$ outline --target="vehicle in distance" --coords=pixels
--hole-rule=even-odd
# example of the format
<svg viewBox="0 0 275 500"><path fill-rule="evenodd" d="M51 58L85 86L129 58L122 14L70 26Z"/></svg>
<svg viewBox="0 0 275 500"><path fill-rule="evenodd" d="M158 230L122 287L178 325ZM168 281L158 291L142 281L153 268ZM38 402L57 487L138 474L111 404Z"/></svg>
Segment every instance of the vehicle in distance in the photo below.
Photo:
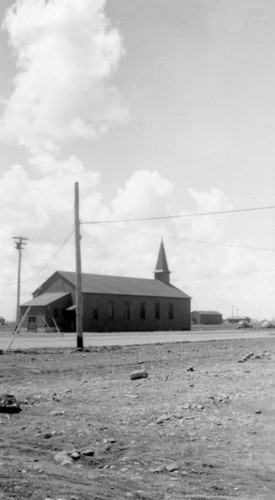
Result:
<svg viewBox="0 0 275 500"><path fill-rule="evenodd" d="M262 323L262 326L261 324L262 329L266 329L273 328L275 327L275 325L273 325L270 321L266 320L265 319Z"/></svg>
<svg viewBox="0 0 275 500"><path fill-rule="evenodd" d="M239 321L237 327L238 329L247 328L252 328L252 326L249 322L245 321L241 320L243 321Z"/></svg>

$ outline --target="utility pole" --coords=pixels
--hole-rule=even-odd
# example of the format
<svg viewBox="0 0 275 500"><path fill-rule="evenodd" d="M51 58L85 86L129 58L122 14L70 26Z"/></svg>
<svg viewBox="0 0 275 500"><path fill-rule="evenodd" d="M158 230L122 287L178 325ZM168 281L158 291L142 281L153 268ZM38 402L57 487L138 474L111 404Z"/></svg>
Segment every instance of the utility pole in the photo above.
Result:
<svg viewBox="0 0 275 500"><path fill-rule="evenodd" d="M17 297L16 316L16 328L18 327L20 320L20 298L21 278L21 268L22 250L26 244L26 240L28 240L29 239L21 236L19 237L14 237L12 238L16 240L15 243L15 247L18 251L19 249L18 269L17 293Z"/></svg>
<svg viewBox="0 0 275 500"><path fill-rule="evenodd" d="M83 320L82 322L83 314L82 286L81 271L81 246L80 244L81 240L80 231L79 208L79 187L78 182L75 182L75 241L76 263L76 322L77 344L77 349L83 350Z"/></svg>

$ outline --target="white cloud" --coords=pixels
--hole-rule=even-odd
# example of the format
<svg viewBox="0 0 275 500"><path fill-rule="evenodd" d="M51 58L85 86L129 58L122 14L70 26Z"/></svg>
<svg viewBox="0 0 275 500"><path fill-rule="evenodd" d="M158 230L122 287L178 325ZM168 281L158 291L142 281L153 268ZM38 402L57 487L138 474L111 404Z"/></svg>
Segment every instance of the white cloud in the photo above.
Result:
<svg viewBox="0 0 275 500"><path fill-rule="evenodd" d="M192 223L192 227L194 236L198 235L202 239L206 238L212 241L221 241L226 235L228 216L224 215L218 215L214 217L211 215L204 216L195 218ZM197 192L194 188L188 190L190 196L195 202L197 206L197 211L200 213L210 212L225 211L232 209L232 205L224 193L220 189L213 188L208 192Z"/></svg>
<svg viewBox="0 0 275 500"><path fill-rule="evenodd" d="M100 178L99 173L87 169L80 160L73 155L66 160L57 160L54 155L61 145L78 138L88 139L104 132L113 124L123 122L127 119L127 112L122 103L118 89L112 84L112 77L124 53L122 38L118 30L112 27L104 12L105 0L17 0L7 12L3 25L15 54L17 71L14 81L14 91L6 103L2 123L2 137L6 136L27 147L29 158L25 166L21 164L13 165L2 174L0 189L0 219L4 243L1 248L2 269L0 286L2 314L11 317L12 304L16 286L17 266L16 251L11 252L13 236L24 236L29 238L23 261L22 272L22 301L53 268L74 268L74 248L71 241L37 279L29 279L43 268L56 252L73 228L74 220L74 184L77 180L81 187L81 209L84 218L109 216L109 208L103 206L101 195L97 189Z"/></svg>
<svg viewBox="0 0 275 500"><path fill-rule="evenodd" d="M14 81L14 90L6 105L2 126L6 135L13 138L33 152L40 150L54 151L61 142L80 137L89 138L106 131L113 123L124 122L127 118L127 112L123 105L118 91L110 80L123 54L122 38L117 29L112 28L103 10L106 0L17 0L14 6L8 10L3 25L7 31L16 56L18 72Z"/></svg>
<svg viewBox="0 0 275 500"><path fill-rule="evenodd" d="M221 190L216 188L211 188L210 192L197 192L193 187L188 190L190 196L196 201L198 211L206 212L210 212L224 210L231 210L232 206L227 197Z"/></svg>
<svg viewBox="0 0 275 500"><path fill-rule="evenodd" d="M117 216L122 218L124 214L134 217L141 217L146 216L149 212L151 217L157 216L161 215L161 208L163 211L163 205L165 208L166 201L171 193L173 188L172 184L161 176L159 172L156 171L140 170L133 174L129 180L125 184L124 189L119 189L117 195L112 203L112 207Z"/></svg>
<svg viewBox="0 0 275 500"><path fill-rule="evenodd" d="M15 165L2 175L0 190L0 202L1 218L4 224L6 220L14 232L25 232L31 235L39 234L42 241L49 240L56 235L59 229L73 224L71 211L74 201L74 183L77 179L83 186L83 191L92 193L97 185L100 177L98 173L86 171L83 165L77 158L73 157L66 161L57 161L50 156L45 155L31 159L33 168L28 170L21 165ZM43 172L43 176L37 175Z"/></svg>
<svg viewBox="0 0 275 500"><path fill-rule="evenodd" d="M269 298L275 294L275 270L272 264L273 252L256 251L242 246L242 241L237 240L235 229L238 224L238 216L234 214L234 223L232 223L232 215L222 214L217 215L175 219L169 231L170 242L166 245L170 255L170 266L174 284L192 296L192 309L219 310L227 317L231 314L231 305L237 308L240 314L247 314L257 318L259 304L262 305L262 314L268 317L272 317L274 308ZM200 192L190 189L189 194L196 204L193 213L214 212L220 212L232 209L232 204L223 192L217 189L212 189L207 192ZM184 210L183 214L191 213ZM261 247L260 243L254 245Z"/></svg>
<svg viewBox="0 0 275 500"><path fill-rule="evenodd" d="M149 217L157 215L171 216L175 188L169 180L164 178L157 171L139 171L134 173L107 205L100 195L100 175L86 170L79 160L73 157L60 163L45 154L33 160L32 168L28 171L19 165L14 166L3 178L0 187L1 212L0 219L4 243L1 248L1 261L6 263L0 270L1 314L12 319L16 297L17 253L13 248L12 237L21 235L30 238L23 254L22 279L22 302L29 299L32 292L57 269L75 271L75 256L73 236L44 270L45 265L51 260L73 228L74 210L74 184L77 173L80 189L80 216L83 221L89 221L138 217ZM172 219L137 223L103 224L81 225L82 267L84 272L102 273L152 278L161 237L163 236L173 284L192 296L192 309L217 309L229 316L232 303L239 309L239 313L257 316L258 304L262 304L262 314L269 317L273 315L273 306L269 298L275 295L275 273L271 266L272 254L239 248L234 234L228 228L227 214L211 217ZM196 205L195 211L202 212L206 209L224 210L230 206L230 201L217 189L207 193L189 192ZM38 171L44 173L42 178L34 174ZM207 205L202 205L202 200L207 200ZM216 242L217 246L206 242ZM182 208L182 213L189 213ZM198 220L203 221L199 226Z"/></svg>
<svg viewBox="0 0 275 500"><path fill-rule="evenodd" d="M88 139L106 131L112 124L122 122L128 117L118 91L111 81L123 54L122 38L118 30L112 28L104 12L105 0L17 0L14 7L8 10L4 23L16 56L18 72L14 80L14 92L7 101L2 122L6 135L27 146L30 155L27 167L20 164L14 165L2 174L0 188L0 220L3 243L0 248L0 259L6 264L0 268L1 315L13 318L16 295L17 253L13 246L12 237L21 235L29 238L23 257L22 276L22 302L28 299L32 291L57 269L75 270L74 237L61 249L61 245L74 228L74 183L78 180L80 188L80 216L82 221L169 216L166 220L131 223L82 225L82 269L86 272L152 277L161 236L163 236L173 283L193 297L192 308L221 310L226 316L233 303L242 314L256 315L259 303L263 304L262 313L266 316L275 316L271 298L275 293L275 271L272 265L272 254L241 249L228 215L193 217L172 219L175 191L181 190L157 171L141 170L134 172L108 203L102 199L99 173L89 170L74 154L66 160L57 160L53 155L62 144L78 138ZM213 188L205 192L188 189L189 202L193 201L196 213L225 211L233 208L232 203L220 189ZM183 201L178 214L190 214Z"/></svg>
<svg viewBox="0 0 275 500"><path fill-rule="evenodd" d="M24 282L41 270L53 256L74 228L74 183L78 180L88 213L96 205L99 211L101 206L101 195L96 191L100 180L100 174L87 171L79 160L73 156L66 161L58 161L46 154L32 159L31 166L14 165L2 175L0 186L0 217L2 244L0 250L0 260L6 264L0 268L0 277L1 315L12 317L13 304L16 293L17 267L17 257L16 252L13 248L13 236L22 236L28 238L27 246L23 253L22 278L22 300L26 299L38 284L56 267L65 268L74 266L74 241L73 236L64 249L53 262L36 280Z"/></svg>

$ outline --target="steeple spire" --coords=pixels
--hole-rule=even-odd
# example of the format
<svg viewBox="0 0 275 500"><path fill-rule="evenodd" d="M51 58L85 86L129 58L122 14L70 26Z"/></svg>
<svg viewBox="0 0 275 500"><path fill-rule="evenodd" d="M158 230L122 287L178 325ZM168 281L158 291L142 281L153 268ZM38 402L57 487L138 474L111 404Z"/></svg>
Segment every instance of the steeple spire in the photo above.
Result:
<svg viewBox="0 0 275 500"><path fill-rule="evenodd" d="M156 268L154 274L155 279L159 280L166 284L170 285L170 273L167 262L166 255L164 247L163 240L161 240L161 242L157 261Z"/></svg>

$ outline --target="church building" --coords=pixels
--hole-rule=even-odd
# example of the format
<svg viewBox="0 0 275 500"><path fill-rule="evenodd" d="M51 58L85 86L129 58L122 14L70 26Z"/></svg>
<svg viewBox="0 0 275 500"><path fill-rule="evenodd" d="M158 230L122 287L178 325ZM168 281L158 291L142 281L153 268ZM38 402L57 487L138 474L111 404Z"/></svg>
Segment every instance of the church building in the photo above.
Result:
<svg viewBox="0 0 275 500"><path fill-rule="evenodd" d="M82 273L83 319L83 331L90 332L165 331L172 331L191 330L191 297L170 283L170 272L168 266L163 242L161 242L153 279L113 276ZM33 299L21 305L21 317L26 316L21 327L31 331L40 331L59 330L64 332L75 331L75 306L76 272L55 271L33 294Z"/></svg>

